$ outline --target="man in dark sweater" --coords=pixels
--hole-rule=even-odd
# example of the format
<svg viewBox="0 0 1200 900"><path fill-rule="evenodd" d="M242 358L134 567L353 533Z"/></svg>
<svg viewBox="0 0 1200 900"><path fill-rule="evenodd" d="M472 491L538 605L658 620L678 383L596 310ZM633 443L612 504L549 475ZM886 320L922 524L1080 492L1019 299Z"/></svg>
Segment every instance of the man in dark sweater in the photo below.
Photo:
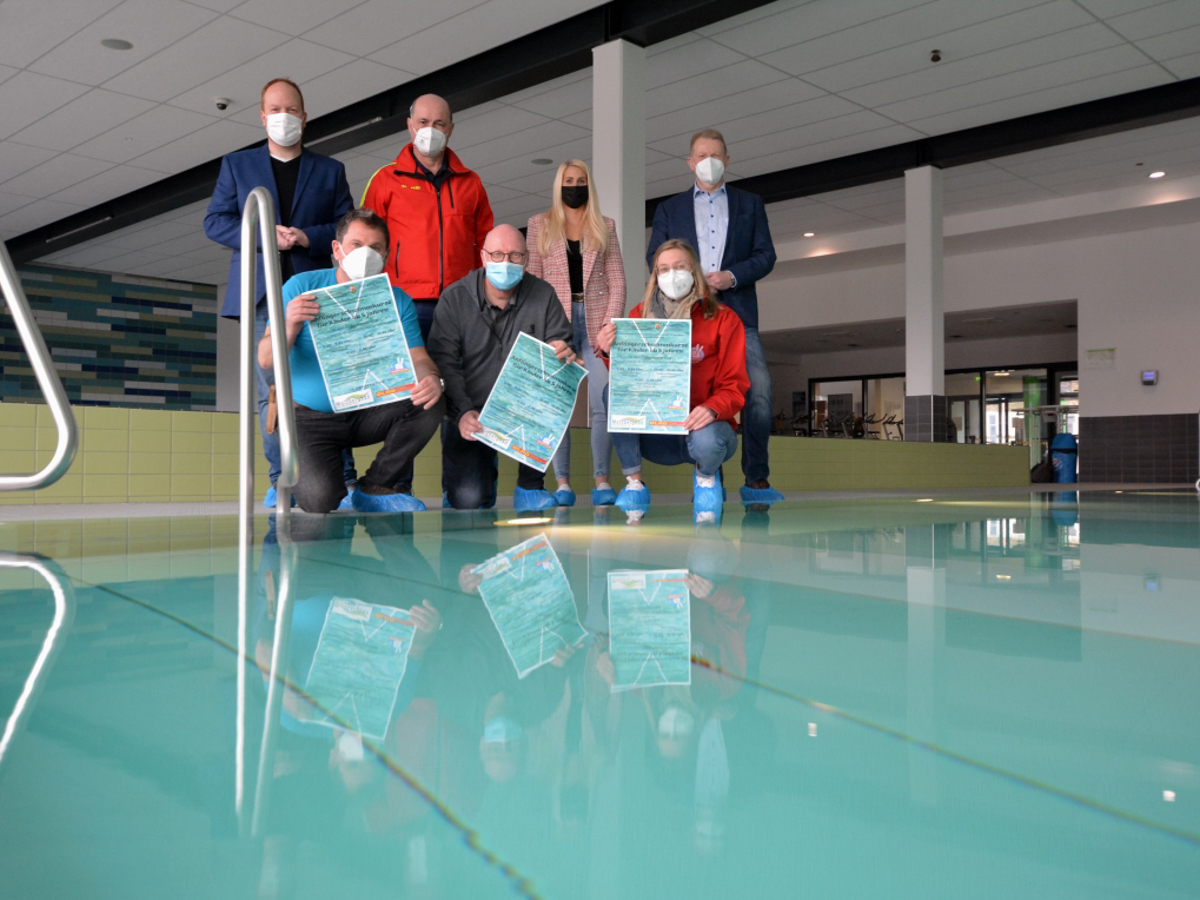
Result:
<svg viewBox="0 0 1200 900"><path fill-rule="evenodd" d="M560 360L572 362L575 355L569 344L573 330L551 285L523 270L527 260L525 238L511 225L500 225L488 232L481 253L482 269L476 269L444 290L436 307L427 348L443 377L450 426L443 431L443 484L449 505L456 509L488 508L496 502L497 452L474 437L482 428L478 420L516 338L522 331L552 346ZM553 495L544 490L544 473L522 464L519 468L513 504L517 510L545 509L554 505Z"/></svg>

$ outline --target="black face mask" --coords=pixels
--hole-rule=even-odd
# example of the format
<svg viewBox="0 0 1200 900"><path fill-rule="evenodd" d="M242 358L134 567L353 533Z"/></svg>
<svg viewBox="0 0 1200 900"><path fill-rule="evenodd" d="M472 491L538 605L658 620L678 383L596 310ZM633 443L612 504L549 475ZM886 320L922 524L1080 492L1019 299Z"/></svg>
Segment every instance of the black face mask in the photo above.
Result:
<svg viewBox="0 0 1200 900"><path fill-rule="evenodd" d="M588 201L588 185L582 184L583 185L563 186L561 189L561 195L563 203L568 207L574 209L582 208Z"/></svg>

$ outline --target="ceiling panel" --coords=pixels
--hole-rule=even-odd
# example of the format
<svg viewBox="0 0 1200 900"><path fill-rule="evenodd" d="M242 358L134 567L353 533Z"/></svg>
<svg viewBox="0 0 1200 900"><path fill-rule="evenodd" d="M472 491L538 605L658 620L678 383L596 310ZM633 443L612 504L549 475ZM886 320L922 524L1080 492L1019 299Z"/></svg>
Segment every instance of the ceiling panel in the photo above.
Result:
<svg viewBox="0 0 1200 900"><path fill-rule="evenodd" d="M435 3L397 5L393 0L368 0L348 9L342 9L338 15L306 32L306 37L315 42L359 56L366 56L395 44L401 39L418 34L435 25L480 5L480 0L441 0ZM379 58L381 63L408 68L395 59L393 53L393 59Z"/></svg>
<svg viewBox="0 0 1200 900"><path fill-rule="evenodd" d="M715 40L748 56L759 57L805 42L824 38L872 21L890 13L921 5L929 0L884 0L872 3L833 3L823 2L799 3L780 3L776 12L771 6L772 14L730 20L730 27L723 28L719 25L701 29L701 33L711 35Z"/></svg>
<svg viewBox="0 0 1200 900"><path fill-rule="evenodd" d="M749 59L690 78L672 82L656 89L648 90L645 96L645 114L649 119L695 103L699 100L707 101L732 95L788 78L784 73L756 61Z"/></svg>
<svg viewBox="0 0 1200 900"><path fill-rule="evenodd" d="M0 58L10 65L22 68L29 65L68 38L75 29L83 28L119 4L120 0L5 0L0 6Z"/></svg>
<svg viewBox="0 0 1200 900"><path fill-rule="evenodd" d="M856 87L910 75L931 67L959 61L1021 41L1087 24L1095 20L1071 0L1056 0L1046 4L935 36L923 36L917 41L870 54L864 54L859 51L847 55L846 61L815 71L804 73L805 80L831 91L846 91ZM943 62L935 63L930 62L930 52L936 48L943 53Z"/></svg>
<svg viewBox="0 0 1200 900"><path fill-rule="evenodd" d="M1174 0L1122 15L1115 15L1108 20L1108 24L1121 35L1133 41L1165 34L1169 32L1200 24L1200 5L1192 0Z"/></svg>
<svg viewBox="0 0 1200 900"><path fill-rule="evenodd" d="M412 79L415 75L366 59L355 59L322 75L304 80L302 87L307 112L310 118L323 113L339 109L367 96L389 90ZM251 124L260 125L260 119Z"/></svg>
<svg viewBox="0 0 1200 900"><path fill-rule="evenodd" d="M767 55L764 60L798 76L917 41L929 41L942 34L982 22L1000 19L1012 12L1034 6L1043 0L1003 0L985 3L965 3L960 0L936 0L917 5L884 3L882 9L888 11L881 15L863 15L880 9L879 5L845 3L845 18L862 19L854 25L789 46L780 42L780 49ZM938 43L923 48L925 58Z"/></svg>
<svg viewBox="0 0 1200 900"><path fill-rule="evenodd" d="M1097 23L958 60L951 60L929 65L909 75L892 78L843 92L847 98L871 108L879 108L903 121L922 116L920 99L930 95L939 95L937 102L957 102L956 97L977 96L986 101L1001 96L1011 96L1055 81L1053 71L1038 72L1038 67L1050 64L1074 67L1079 63L1069 58L1112 47L1111 56L1098 59L1096 64L1103 71L1112 71L1114 66L1128 68L1146 63L1146 58L1101 24ZM915 113L902 102L915 99Z"/></svg>
<svg viewBox="0 0 1200 900"><path fill-rule="evenodd" d="M790 106L825 97L820 90L795 79L785 78L747 91L715 99L695 98L693 102L676 110L649 118L646 122L646 134L649 145L664 152L687 154L690 137L697 130L719 124L732 142L735 131L727 127L726 123L741 122L752 133L757 133L752 121L745 120L782 107ZM856 103L850 108L861 109Z"/></svg>
<svg viewBox="0 0 1200 900"><path fill-rule="evenodd" d="M259 124L261 89L268 81L284 73L303 88L308 82L349 63L355 57L304 40L296 39L266 51L248 62L173 98L171 105L210 115L218 115L252 125ZM315 106L306 98L306 111L310 117L333 111ZM222 113L215 109L214 100L217 96L232 100L227 111Z"/></svg>
<svg viewBox="0 0 1200 900"><path fill-rule="evenodd" d="M32 199L50 196L61 189L98 174L113 166L109 162L63 153L1 184L0 189L10 193L28 196Z"/></svg>
<svg viewBox="0 0 1200 900"><path fill-rule="evenodd" d="M1103 97L1125 93L1159 85L1171 80L1157 64L1148 64L1116 72L1095 74L1070 83L1021 94L994 101L968 105L950 112L912 120L912 126L928 134L939 134L1039 112L1043 112Z"/></svg>
<svg viewBox="0 0 1200 900"><path fill-rule="evenodd" d="M250 22L295 36L301 35L322 24L352 11L357 4L354 0L344 0L336 5L324 0L246 0L246 2L231 2L231 13L235 18Z"/></svg>
<svg viewBox="0 0 1200 900"><path fill-rule="evenodd" d="M49 113L87 92L87 86L27 71L23 71L0 83L0 110L4 111L0 119L0 139L6 138L39 120Z"/></svg>
<svg viewBox="0 0 1200 900"><path fill-rule="evenodd" d="M28 70L93 85L99 85L182 39L217 16L214 12L180 0L125 0L119 6L78 31L28 66ZM119 37L133 44L132 49L124 51L108 49L100 44L103 39Z"/></svg>
<svg viewBox="0 0 1200 900"><path fill-rule="evenodd" d="M107 81L104 85L111 90L162 102L223 74L286 42L289 38L285 34L225 16L221 16L192 32L151 57Z"/></svg>
<svg viewBox="0 0 1200 900"><path fill-rule="evenodd" d="M494 110L487 114L456 123L451 139L451 144L456 153L465 154L469 148L481 145L547 124L551 120L546 117L521 109L506 106ZM396 144L393 151L397 153L403 145Z"/></svg>
<svg viewBox="0 0 1200 900"><path fill-rule="evenodd" d="M83 207L50 199L42 199L36 202L19 208L0 217L0 240L7 240L18 235L82 211Z"/></svg>
<svg viewBox="0 0 1200 900"><path fill-rule="evenodd" d="M123 164L143 155L151 148L156 148L194 132L214 122L213 118L167 105L160 105L108 132L78 146L75 150L78 154Z"/></svg>
<svg viewBox="0 0 1200 900"><path fill-rule="evenodd" d="M61 151L67 151L153 108L154 102L102 89L93 89L80 97L50 112L36 122L12 136L11 141Z"/></svg>
<svg viewBox="0 0 1200 900"><path fill-rule="evenodd" d="M1 141L0 146L0 184L46 161L55 155L54 151L15 143L11 141Z"/></svg>
<svg viewBox="0 0 1200 900"><path fill-rule="evenodd" d="M166 172L179 172L220 156L224 148L249 144L259 139L263 130L229 120L208 120L208 124L180 138L134 158L131 162L136 166Z"/></svg>
<svg viewBox="0 0 1200 900"><path fill-rule="evenodd" d="M1038 93L1049 85L1080 84L1115 73L1146 66L1146 58L1134 48L1126 44L1089 52L1070 58L1038 65L1026 69L997 74L987 79L880 105L878 111L899 121L914 122L951 111L981 106L993 102ZM1161 71L1156 82L1162 83L1169 79Z"/></svg>

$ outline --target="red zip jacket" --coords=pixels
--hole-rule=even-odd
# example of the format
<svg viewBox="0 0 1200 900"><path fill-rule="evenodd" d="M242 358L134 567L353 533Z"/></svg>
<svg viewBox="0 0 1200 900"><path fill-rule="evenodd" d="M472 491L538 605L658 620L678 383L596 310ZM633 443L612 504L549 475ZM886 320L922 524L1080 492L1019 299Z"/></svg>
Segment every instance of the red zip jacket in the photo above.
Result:
<svg viewBox="0 0 1200 900"><path fill-rule="evenodd" d="M393 164L378 169L368 183L360 205L372 209L387 221L391 242L386 271L392 284L418 299L438 298L444 288L481 265L479 254L486 236L493 226L493 214L482 182L476 173L464 167L452 150L446 148L444 165L450 174L436 187L418 167L411 142L401 150Z"/></svg>
<svg viewBox="0 0 1200 900"><path fill-rule="evenodd" d="M746 368L744 328L737 314L727 307L719 305L717 314L711 319L704 319L702 303L697 302L691 311L692 329L692 365L690 387L692 408L702 405L712 409L718 418L734 426L734 417L742 410L750 383ZM629 318L643 318L643 306L640 304L629 313Z"/></svg>

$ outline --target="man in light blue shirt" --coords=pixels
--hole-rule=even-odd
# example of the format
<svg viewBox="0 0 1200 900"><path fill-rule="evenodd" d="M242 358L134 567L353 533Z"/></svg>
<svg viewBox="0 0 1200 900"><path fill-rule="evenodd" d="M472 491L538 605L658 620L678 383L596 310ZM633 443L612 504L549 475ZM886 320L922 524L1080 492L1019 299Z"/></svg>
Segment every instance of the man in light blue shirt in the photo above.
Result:
<svg viewBox="0 0 1200 900"><path fill-rule="evenodd" d="M746 345L746 367L751 381L742 413L742 466L746 484L739 491L743 502L752 506L769 504L783 498L769 483L768 441L772 419L770 376L758 330L756 282L770 274L776 259L763 203L760 197L724 184L724 172L729 159L723 135L714 129L706 129L693 135L688 163L696 178L691 188L662 202L656 210L647 255L648 265L653 265L654 254L663 241L674 238L686 240L696 247L708 284L719 293L719 301L737 313L744 326Z"/></svg>
<svg viewBox="0 0 1200 900"><path fill-rule="evenodd" d="M406 464L410 464L438 428L444 412L441 376L422 343L415 307L406 293L393 286L392 292L409 347L410 357L417 382L408 399L344 412L333 412L308 324L320 311L315 290L382 273L390 243L386 222L368 208L350 211L339 221L332 247L336 268L299 273L282 286L287 307L285 319L299 454L299 480L293 491L297 504L307 512L325 513L335 509L346 495L342 459L344 449L380 443L384 445L350 497L354 509L365 512L409 512L425 509L420 500L392 488ZM258 347L258 361L266 369L274 364L269 326Z"/></svg>

